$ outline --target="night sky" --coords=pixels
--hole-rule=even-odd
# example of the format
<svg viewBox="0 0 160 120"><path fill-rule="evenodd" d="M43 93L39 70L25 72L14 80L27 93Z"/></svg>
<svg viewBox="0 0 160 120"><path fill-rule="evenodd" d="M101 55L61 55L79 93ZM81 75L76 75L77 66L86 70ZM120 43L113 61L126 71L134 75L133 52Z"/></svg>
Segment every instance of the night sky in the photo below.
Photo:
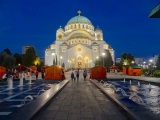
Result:
<svg viewBox="0 0 160 120"><path fill-rule="evenodd" d="M35 46L36 51L40 57L44 57L45 50L49 45L55 41L56 37L56 31L60 25L64 28L68 21L73 17L78 15L76 11L81 10L82 14L80 15L87 17L91 21L95 28L98 26L102 29L105 41L112 46L115 51L115 57L120 57L123 52L130 53L135 57L149 57L160 53L160 19L156 18L148 18L151 11L160 1L158 0L0 0L0 52L7 48L13 53L11 54L17 53L22 54L22 46L27 45L31 45Z"/></svg>

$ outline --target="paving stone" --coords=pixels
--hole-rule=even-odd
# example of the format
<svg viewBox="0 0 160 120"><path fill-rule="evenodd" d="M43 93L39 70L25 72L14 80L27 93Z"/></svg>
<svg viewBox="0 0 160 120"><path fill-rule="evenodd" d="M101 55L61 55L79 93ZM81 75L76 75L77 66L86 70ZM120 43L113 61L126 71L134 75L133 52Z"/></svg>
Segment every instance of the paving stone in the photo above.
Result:
<svg viewBox="0 0 160 120"><path fill-rule="evenodd" d="M59 110L60 106L61 105L58 105L54 104L56 105L51 105L47 107L47 110Z"/></svg>
<svg viewBox="0 0 160 120"><path fill-rule="evenodd" d="M67 120L68 114L68 112L64 112L61 111L57 112L57 114L56 114L54 119L56 120L60 119L63 120Z"/></svg>
<svg viewBox="0 0 160 120"><path fill-rule="evenodd" d="M92 112L90 112L84 111L86 112L81 112L81 118L86 118L93 119L94 117Z"/></svg>
<svg viewBox="0 0 160 120"><path fill-rule="evenodd" d="M36 120L83 120L115 120L119 118L121 119L119 120L127 120L126 118L117 107L117 106L112 103L107 97L102 94L100 90L95 87L90 81L84 81L80 73L80 78L79 82L69 82L65 87L51 103L46 109L37 116ZM70 74L68 74L68 79L70 76Z"/></svg>
<svg viewBox="0 0 160 120"><path fill-rule="evenodd" d="M107 116L107 120L130 120L128 119L124 116L117 116L113 115L115 116Z"/></svg>

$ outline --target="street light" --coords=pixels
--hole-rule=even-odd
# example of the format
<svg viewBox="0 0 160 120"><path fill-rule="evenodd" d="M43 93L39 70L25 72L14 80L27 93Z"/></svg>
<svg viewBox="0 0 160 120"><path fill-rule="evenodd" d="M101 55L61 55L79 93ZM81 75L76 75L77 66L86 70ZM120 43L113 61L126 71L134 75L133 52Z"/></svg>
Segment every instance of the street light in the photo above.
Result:
<svg viewBox="0 0 160 120"><path fill-rule="evenodd" d="M60 56L61 62L60 60L60 65L62 65L62 58L64 57Z"/></svg>
<svg viewBox="0 0 160 120"><path fill-rule="evenodd" d="M68 60L68 70L70 67L70 60Z"/></svg>
<svg viewBox="0 0 160 120"><path fill-rule="evenodd" d="M93 61L91 60L88 62L91 63ZM91 69L91 64L89 66Z"/></svg>
<svg viewBox="0 0 160 120"><path fill-rule="evenodd" d="M151 64L151 70L152 68L152 64L153 60L151 58L149 61Z"/></svg>
<svg viewBox="0 0 160 120"><path fill-rule="evenodd" d="M103 67L104 65L104 57L105 53L102 53L103 59Z"/></svg>
<svg viewBox="0 0 160 120"><path fill-rule="evenodd" d="M53 66L55 63L55 56L54 58L55 54L56 53L52 52L53 58Z"/></svg>

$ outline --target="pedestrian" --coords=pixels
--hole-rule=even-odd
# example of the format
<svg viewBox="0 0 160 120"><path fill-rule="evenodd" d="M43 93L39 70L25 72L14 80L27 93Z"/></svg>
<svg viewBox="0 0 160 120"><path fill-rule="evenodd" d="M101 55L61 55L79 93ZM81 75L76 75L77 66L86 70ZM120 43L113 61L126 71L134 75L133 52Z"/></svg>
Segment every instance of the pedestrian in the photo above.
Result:
<svg viewBox="0 0 160 120"><path fill-rule="evenodd" d="M71 79L73 82L74 78L74 73L72 71L71 75Z"/></svg>
<svg viewBox="0 0 160 120"><path fill-rule="evenodd" d="M79 77L79 73L78 71L76 75L77 81L78 83Z"/></svg>
<svg viewBox="0 0 160 120"><path fill-rule="evenodd" d="M35 73L36 75L36 81L38 78L38 73L37 69Z"/></svg>
<svg viewBox="0 0 160 120"><path fill-rule="evenodd" d="M44 81L44 71L42 71L42 78Z"/></svg>
<svg viewBox="0 0 160 120"><path fill-rule="evenodd" d="M84 78L84 81L86 81L87 73L85 70L83 74Z"/></svg>

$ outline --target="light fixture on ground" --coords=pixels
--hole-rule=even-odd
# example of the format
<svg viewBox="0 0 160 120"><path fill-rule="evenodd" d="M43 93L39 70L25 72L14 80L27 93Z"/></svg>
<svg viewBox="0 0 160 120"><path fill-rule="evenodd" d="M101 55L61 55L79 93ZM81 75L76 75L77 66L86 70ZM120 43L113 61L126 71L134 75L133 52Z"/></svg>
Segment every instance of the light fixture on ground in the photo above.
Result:
<svg viewBox="0 0 160 120"><path fill-rule="evenodd" d="M104 59L105 53L102 53L103 59L103 67L104 65Z"/></svg>

